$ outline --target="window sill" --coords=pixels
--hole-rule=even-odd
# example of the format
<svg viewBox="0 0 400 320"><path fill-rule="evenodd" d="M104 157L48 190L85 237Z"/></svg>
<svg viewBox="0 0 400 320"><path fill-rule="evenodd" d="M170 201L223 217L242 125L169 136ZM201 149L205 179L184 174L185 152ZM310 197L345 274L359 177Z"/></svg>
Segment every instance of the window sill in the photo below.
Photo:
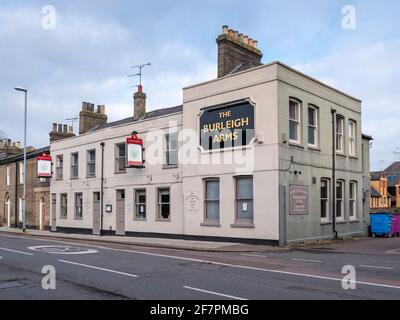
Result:
<svg viewBox="0 0 400 320"><path fill-rule="evenodd" d="M332 222L330 221L321 221L321 223L319 224L324 225L332 225Z"/></svg>
<svg viewBox="0 0 400 320"><path fill-rule="evenodd" d="M231 227L234 228L255 228L255 227L254 223L246 222L238 222L231 224Z"/></svg>
<svg viewBox="0 0 400 320"><path fill-rule="evenodd" d="M119 171L114 171L114 174L123 174L127 172L126 170L123 170Z"/></svg>
<svg viewBox="0 0 400 320"><path fill-rule="evenodd" d="M160 219L158 218L154 220L157 222L171 222L171 219Z"/></svg>
<svg viewBox="0 0 400 320"><path fill-rule="evenodd" d="M86 178L89 179L96 178L96 175L87 175Z"/></svg>
<svg viewBox="0 0 400 320"><path fill-rule="evenodd" d="M347 157L346 154L336 151L336 155L342 157L346 158Z"/></svg>
<svg viewBox="0 0 400 320"><path fill-rule="evenodd" d="M350 160L351 159L357 160L360 158L358 156L354 155L349 155Z"/></svg>
<svg viewBox="0 0 400 320"><path fill-rule="evenodd" d="M174 169L178 168L178 165L169 165L163 164L162 169Z"/></svg>
<svg viewBox="0 0 400 320"><path fill-rule="evenodd" d="M83 220L83 218L81 217L74 217L74 220Z"/></svg>
<svg viewBox="0 0 400 320"><path fill-rule="evenodd" d="M55 181L62 181L64 179L62 178L55 178Z"/></svg>
<svg viewBox="0 0 400 320"><path fill-rule="evenodd" d="M219 222L215 221L204 221L204 222L200 224L200 226L209 227L221 227L221 224Z"/></svg>
<svg viewBox="0 0 400 320"><path fill-rule="evenodd" d="M291 141L287 144L290 146L302 149L304 149L304 145L303 147L300 143L295 142L291 142Z"/></svg>
<svg viewBox="0 0 400 320"><path fill-rule="evenodd" d="M71 177L70 180L78 180L80 178L78 177Z"/></svg>
<svg viewBox="0 0 400 320"><path fill-rule="evenodd" d="M322 150L318 147L310 145L308 145L307 149L309 150L321 152Z"/></svg>
<svg viewBox="0 0 400 320"><path fill-rule="evenodd" d="M147 219L145 218L135 218L132 220L137 221L147 221Z"/></svg>
<svg viewBox="0 0 400 320"><path fill-rule="evenodd" d="M336 220L336 224L346 224L347 222L347 220Z"/></svg>
<svg viewBox="0 0 400 320"><path fill-rule="evenodd" d="M69 217L64 217L60 216L59 219L62 220L67 220L68 218Z"/></svg>
<svg viewBox="0 0 400 320"><path fill-rule="evenodd" d="M358 219L351 219L350 218L349 223L358 223L361 221Z"/></svg>

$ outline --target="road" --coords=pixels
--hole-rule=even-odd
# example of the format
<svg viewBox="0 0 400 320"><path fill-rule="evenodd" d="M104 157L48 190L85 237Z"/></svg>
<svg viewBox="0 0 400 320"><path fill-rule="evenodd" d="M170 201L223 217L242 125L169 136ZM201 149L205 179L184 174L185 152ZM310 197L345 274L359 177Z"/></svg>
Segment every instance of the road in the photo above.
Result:
<svg viewBox="0 0 400 320"><path fill-rule="evenodd" d="M400 299L400 238L353 241L333 244L310 248L309 247L269 252L245 253L222 253L200 252L154 248L76 240L66 240L0 233L0 299L103 299L206 300L311 299ZM56 290L46 290L42 289L42 268L48 265L53 266L56 272ZM347 265L353 266L356 272L355 289L346 290L342 288L342 268Z"/></svg>

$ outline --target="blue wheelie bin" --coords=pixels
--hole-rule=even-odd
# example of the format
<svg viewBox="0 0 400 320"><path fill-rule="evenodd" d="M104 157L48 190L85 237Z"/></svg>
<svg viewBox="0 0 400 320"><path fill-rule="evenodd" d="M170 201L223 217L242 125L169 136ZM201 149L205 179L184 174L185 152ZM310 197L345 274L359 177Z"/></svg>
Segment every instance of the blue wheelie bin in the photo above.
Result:
<svg viewBox="0 0 400 320"><path fill-rule="evenodd" d="M371 232L373 237L380 236L391 237L392 221L392 214L390 213L371 213L370 217L371 227Z"/></svg>

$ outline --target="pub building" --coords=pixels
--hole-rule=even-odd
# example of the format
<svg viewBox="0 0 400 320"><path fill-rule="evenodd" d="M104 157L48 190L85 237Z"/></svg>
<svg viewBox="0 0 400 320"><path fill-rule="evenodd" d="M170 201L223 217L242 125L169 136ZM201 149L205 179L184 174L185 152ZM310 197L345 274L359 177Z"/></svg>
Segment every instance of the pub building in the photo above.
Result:
<svg viewBox="0 0 400 320"><path fill-rule="evenodd" d="M298 71L280 62L261 63L262 53L257 46L257 41L224 26L218 38L218 78L183 88L183 103L179 106L146 112L146 96L141 85L134 95L133 116L109 124L103 104L95 109L94 104L84 102L80 114L80 135L52 142L50 147L54 168L51 183L52 231L82 232L97 234L136 235L213 240L246 241L284 245L291 242L365 234L369 223L369 149L371 137L362 134L361 101Z"/></svg>

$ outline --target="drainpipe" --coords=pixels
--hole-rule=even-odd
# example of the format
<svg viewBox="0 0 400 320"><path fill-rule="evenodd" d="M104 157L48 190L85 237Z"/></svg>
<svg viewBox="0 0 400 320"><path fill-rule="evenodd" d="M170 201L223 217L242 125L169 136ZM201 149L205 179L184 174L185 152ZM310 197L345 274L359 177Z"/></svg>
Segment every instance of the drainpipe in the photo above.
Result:
<svg viewBox="0 0 400 320"><path fill-rule="evenodd" d="M15 228L18 228L18 212L19 208L18 195L18 176L19 174L18 169L19 167L18 162L15 162L15 207L14 205L15 213L14 218Z"/></svg>
<svg viewBox="0 0 400 320"><path fill-rule="evenodd" d="M332 201L332 219L333 233L335 238L339 237L338 236L338 233L336 229L336 129L335 123L336 115L336 109L331 109L332 119Z"/></svg>
<svg viewBox="0 0 400 320"><path fill-rule="evenodd" d="M104 195L104 148L105 144L106 143L102 142L100 144L102 150L101 163L101 194L100 201L101 199L100 208L100 215L101 213L100 222L100 236L102 236L103 225L103 221L104 199L103 201Z"/></svg>

